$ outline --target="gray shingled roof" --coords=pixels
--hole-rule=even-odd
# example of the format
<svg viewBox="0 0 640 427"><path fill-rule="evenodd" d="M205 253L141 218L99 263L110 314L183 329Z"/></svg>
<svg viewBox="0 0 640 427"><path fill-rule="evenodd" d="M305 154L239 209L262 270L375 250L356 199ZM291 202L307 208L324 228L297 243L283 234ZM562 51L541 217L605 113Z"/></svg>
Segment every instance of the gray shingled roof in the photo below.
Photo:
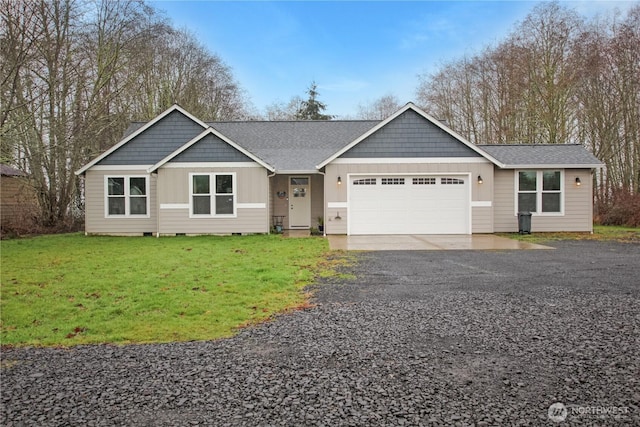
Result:
<svg viewBox="0 0 640 427"><path fill-rule="evenodd" d="M206 123L279 171L312 171L320 163L375 126L380 121L253 121L231 122L212 122ZM477 145L483 150L507 167L546 166L600 167L602 163L580 144L509 144L505 145ZM146 124L142 122L133 122L126 131L125 138Z"/></svg>
<svg viewBox="0 0 640 427"><path fill-rule="evenodd" d="M27 175L23 172L8 165L2 164L0 164L0 174L3 176L25 176Z"/></svg>
<svg viewBox="0 0 640 427"><path fill-rule="evenodd" d="M599 160L580 144L513 144L511 145L478 145L481 148L507 167L534 166L570 166L590 168L603 165Z"/></svg>
<svg viewBox="0 0 640 427"><path fill-rule="evenodd" d="M245 122L216 122L208 124L279 171L315 171L317 165L379 123L379 121L249 121Z"/></svg>

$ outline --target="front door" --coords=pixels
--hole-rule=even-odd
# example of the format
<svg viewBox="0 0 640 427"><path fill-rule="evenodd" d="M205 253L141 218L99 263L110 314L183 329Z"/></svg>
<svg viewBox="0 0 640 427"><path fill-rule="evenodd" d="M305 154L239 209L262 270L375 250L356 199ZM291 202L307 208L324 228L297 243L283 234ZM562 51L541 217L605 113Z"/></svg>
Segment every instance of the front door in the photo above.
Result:
<svg viewBox="0 0 640 427"><path fill-rule="evenodd" d="M289 190L289 202L290 206L289 217L289 228L310 228L310 212L311 208L310 187L310 177L290 177Z"/></svg>

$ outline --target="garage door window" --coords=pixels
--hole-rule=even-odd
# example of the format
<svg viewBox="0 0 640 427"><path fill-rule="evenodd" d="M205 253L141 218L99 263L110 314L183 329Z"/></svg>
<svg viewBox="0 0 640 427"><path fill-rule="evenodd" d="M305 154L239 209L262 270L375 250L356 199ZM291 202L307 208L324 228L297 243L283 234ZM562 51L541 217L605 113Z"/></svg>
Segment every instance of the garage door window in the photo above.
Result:
<svg viewBox="0 0 640 427"><path fill-rule="evenodd" d="M436 178L413 178L412 180L412 184L415 185L435 185L436 183Z"/></svg>
<svg viewBox="0 0 640 427"><path fill-rule="evenodd" d="M381 180L381 184L384 185L404 185L406 179L402 178L382 178Z"/></svg>
<svg viewBox="0 0 640 427"><path fill-rule="evenodd" d="M464 184L464 180L463 179L453 178L441 178L441 184L446 185L460 185Z"/></svg>
<svg viewBox="0 0 640 427"><path fill-rule="evenodd" d="M363 179L358 179L353 181L353 185L376 185L376 178L367 178Z"/></svg>

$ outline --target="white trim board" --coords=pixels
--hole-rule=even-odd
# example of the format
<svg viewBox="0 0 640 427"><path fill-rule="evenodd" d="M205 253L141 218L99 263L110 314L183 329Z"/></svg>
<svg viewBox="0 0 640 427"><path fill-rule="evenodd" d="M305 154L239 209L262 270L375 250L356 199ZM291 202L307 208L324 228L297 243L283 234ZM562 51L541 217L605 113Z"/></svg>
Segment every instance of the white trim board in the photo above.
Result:
<svg viewBox="0 0 640 427"><path fill-rule="evenodd" d="M237 203L236 206L239 209L264 209L266 208L266 204L264 203Z"/></svg>
<svg viewBox="0 0 640 427"><path fill-rule="evenodd" d="M445 163L448 164L458 164L473 163L490 164L491 162L482 157L432 157L428 158L422 157L418 157L410 158L404 157L402 158L338 158L331 163L336 164L408 164L413 163L424 164L422 163L431 164Z"/></svg>
<svg viewBox="0 0 640 427"><path fill-rule="evenodd" d="M161 204L160 205L160 209L189 209L189 203L163 203Z"/></svg>
<svg viewBox="0 0 640 427"><path fill-rule="evenodd" d="M175 169L182 169L205 168L223 168L227 169L234 168L262 168L263 166L255 162L171 162L163 165L162 168ZM152 165L148 166L152 168Z"/></svg>
<svg viewBox="0 0 640 427"><path fill-rule="evenodd" d="M138 171L142 173L147 174L147 169L152 165L96 165L90 169L97 171Z"/></svg>
<svg viewBox="0 0 640 427"><path fill-rule="evenodd" d="M328 202L327 205L328 208L346 208L348 207L348 203L346 202Z"/></svg>

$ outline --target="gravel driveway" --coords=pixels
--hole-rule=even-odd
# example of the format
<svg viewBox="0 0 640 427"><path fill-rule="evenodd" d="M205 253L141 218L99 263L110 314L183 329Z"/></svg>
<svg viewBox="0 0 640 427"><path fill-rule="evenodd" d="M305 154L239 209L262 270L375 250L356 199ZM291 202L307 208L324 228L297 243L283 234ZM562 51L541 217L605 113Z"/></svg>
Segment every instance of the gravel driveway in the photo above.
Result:
<svg viewBox="0 0 640 427"><path fill-rule="evenodd" d="M469 251L429 252L374 252L358 254L359 264L352 269L357 279L316 285L316 308L282 316L270 323L244 330L234 338L212 342L125 346L85 346L68 349L3 349L1 425L121 425L144 426L206 425L549 425L548 407L557 401L565 404L566 420L558 425L640 425L640 244L589 242L559 242L556 250L497 252ZM563 406L552 414L561 418Z"/></svg>

